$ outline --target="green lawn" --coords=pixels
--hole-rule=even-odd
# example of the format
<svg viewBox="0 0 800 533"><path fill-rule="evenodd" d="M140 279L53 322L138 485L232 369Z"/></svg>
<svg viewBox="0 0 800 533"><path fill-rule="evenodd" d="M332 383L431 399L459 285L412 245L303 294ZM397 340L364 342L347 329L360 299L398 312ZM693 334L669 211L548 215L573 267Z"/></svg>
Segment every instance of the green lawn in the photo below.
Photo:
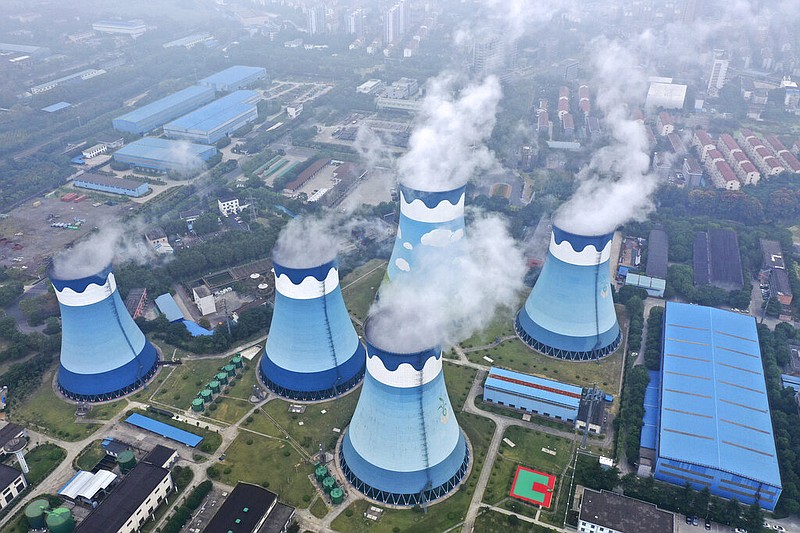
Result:
<svg viewBox="0 0 800 533"><path fill-rule="evenodd" d="M283 438L284 434L272 421L265 413L261 407L248 418L252 418L252 421L248 422L248 420L243 421L241 427L251 430L255 432L275 437Z"/></svg>
<svg viewBox="0 0 800 533"><path fill-rule="evenodd" d="M199 436L203 437L203 441L198 445L197 449L203 452L211 454L218 449L222 442L222 437L219 433L209 430L197 425L193 425L175 420L167 416L154 412L137 410L133 410L128 412L131 414L135 412L151 418L195 434Z"/></svg>
<svg viewBox="0 0 800 533"><path fill-rule="evenodd" d="M74 465L77 469L91 471L106 455L106 451L102 448L100 439L92 442L85 448L81 452L75 460Z"/></svg>
<svg viewBox="0 0 800 533"><path fill-rule="evenodd" d="M183 364L174 368L171 374L158 387L153 393L152 400L184 410L189 408L197 393L204 389L206 384L211 380L221 366L227 364L229 358L224 357L206 359L184 360Z"/></svg>
<svg viewBox="0 0 800 533"><path fill-rule="evenodd" d="M556 531L546 527L524 521L518 518L503 514L496 511L488 510L481 512L475 522L474 531L484 533L513 533L522 532L545 533Z"/></svg>
<svg viewBox="0 0 800 533"><path fill-rule="evenodd" d="M281 400L274 400L267 403L262 409L273 418L278 427L284 430L298 443L311 454L316 453L321 442L327 450L332 450L341 433L333 432L334 427L342 430L348 425L356 406L361 389L360 388L337 399L317 404L307 405L305 413L295 414L289 412L289 402ZM260 418L265 416L259 413Z"/></svg>
<svg viewBox="0 0 800 533"><path fill-rule="evenodd" d="M206 406L205 416L227 423L232 424L241 419L254 406L247 401L239 399L222 396L216 398L213 404ZM211 405L216 406L214 410L211 409Z"/></svg>
<svg viewBox="0 0 800 533"><path fill-rule="evenodd" d="M460 411L463 407L477 372L476 370L468 367L462 366L445 361L443 370L444 374L447 391L453 407L454 411Z"/></svg>
<svg viewBox="0 0 800 533"><path fill-rule="evenodd" d="M268 487L272 491L280 495L281 500L300 509L308 507L308 501L304 501L304 496L313 497L315 490L307 476L313 471L313 465L303 461L299 453L290 446L286 441L271 439L243 431L226 450L226 459L218 465L222 472L220 481L233 487L238 480Z"/></svg>
<svg viewBox="0 0 800 533"><path fill-rule="evenodd" d="M94 433L98 428L98 424L78 422L75 413L75 404L66 402L55 394L52 387L52 381L55 369L45 372L42 384L23 404L15 408L10 414L11 421L37 430L49 435L68 441L75 441L83 439ZM93 419L96 413L109 418L119 411L128 403L125 399L116 402L95 406L88 416Z"/></svg>
<svg viewBox="0 0 800 533"><path fill-rule="evenodd" d="M468 339L460 343L462 348L470 348L490 344L498 338L516 334L513 327L516 312L523 302L522 299L517 307L513 309L504 309L498 312L492 321L485 328Z"/></svg>
<svg viewBox="0 0 800 533"><path fill-rule="evenodd" d="M320 519L327 515L329 511L326 503L322 498L318 497L313 503L310 507L311 514Z"/></svg>
<svg viewBox="0 0 800 533"><path fill-rule="evenodd" d="M91 419L100 420L109 420L124 410L128 405L128 401L125 399L116 401L103 403L91 406L91 409L87 417Z"/></svg>
<svg viewBox="0 0 800 533"><path fill-rule="evenodd" d="M256 370L252 365L246 364L244 368L239 369L239 374L237 375L235 384L231 387L229 387L229 392L225 395L232 398L236 398L248 401L252 393L253 387L257 382Z"/></svg>
<svg viewBox="0 0 800 533"><path fill-rule="evenodd" d="M66 458L66 452L63 448L51 443L47 443L35 447L26 453L25 458L30 470L26 477L31 485L36 485L46 478L46 476L60 464Z"/></svg>
<svg viewBox="0 0 800 533"><path fill-rule="evenodd" d="M341 281L342 293L349 312L356 318L363 321L366 317L375 295L385 275L387 263L381 260L373 259L349 274Z"/></svg>
<svg viewBox="0 0 800 533"><path fill-rule="evenodd" d="M364 532L387 533L400 530L405 533L426 533L443 531L463 521L465 517L481 468L485 461L485 455L495 427L491 420L466 413L456 413L459 423L473 445L473 468L470 476L455 493L443 502L430 506L427 513L418 512L410 509L400 510L387 508L380 522L375 523L363 517L363 513L371 504L363 500L352 503L346 511L338 516L332 523L333 529L346 533L360 533Z"/></svg>

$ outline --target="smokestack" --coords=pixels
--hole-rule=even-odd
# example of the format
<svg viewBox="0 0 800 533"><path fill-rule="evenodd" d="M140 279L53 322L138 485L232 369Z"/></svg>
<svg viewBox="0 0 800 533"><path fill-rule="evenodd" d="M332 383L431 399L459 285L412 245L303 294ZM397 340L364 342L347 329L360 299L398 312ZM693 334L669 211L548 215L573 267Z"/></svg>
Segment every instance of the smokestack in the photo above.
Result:
<svg viewBox="0 0 800 533"><path fill-rule="evenodd" d="M437 249L460 246L464 235L464 212L465 186L439 192L425 191L400 184L400 217L397 234L387 273L390 280L395 280L404 273L411 272L415 267L424 249Z"/></svg>
<svg viewBox="0 0 800 533"><path fill-rule="evenodd" d="M397 343L375 335L387 326L378 322L393 321L396 317L387 312L369 317L365 327L367 354L367 371L354 415L340 446L338 457L346 479L367 497L392 505L409 506L424 504L442 498L457 487L468 471L470 457L466 439L459 427L446 390L442 369L442 351L440 347L423 346L416 341Z"/></svg>
<svg viewBox="0 0 800 533"><path fill-rule="evenodd" d="M364 375L365 351L356 334L343 300L335 257L331 256L312 265L306 264L300 267L287 256L282 256L277 247L274 255L275 293L274 311L264 354L259 367L261 378L270 390L289 399L309 401L320 400L335 396L356 386Z"/></svg>
<svg viewBox="0 0 800 533"><path fill-rule="evenodd" d="M621 338L612 296L609 263L613 233L598 235L581 235L565 231L554 225L550 244L543 268L523 308L519 311L515 324L516 331L521 340L534 350L553 357L575 361L599 359L613 353L619 345Z"/></svg>
<svg viewBox="0 0 800 533"><path fill-rule="evenodd" d="M52 269L49 273L49 278L54 287L59 304L62 322L62 341L58 379L58 387L64 395L74 400L93 402L114 399L132 392L145 384L156 373L158 354L155 347L149 342L128 313L119 295L112 267L109 265L94 274L82 277L57 276Z"/></svg>

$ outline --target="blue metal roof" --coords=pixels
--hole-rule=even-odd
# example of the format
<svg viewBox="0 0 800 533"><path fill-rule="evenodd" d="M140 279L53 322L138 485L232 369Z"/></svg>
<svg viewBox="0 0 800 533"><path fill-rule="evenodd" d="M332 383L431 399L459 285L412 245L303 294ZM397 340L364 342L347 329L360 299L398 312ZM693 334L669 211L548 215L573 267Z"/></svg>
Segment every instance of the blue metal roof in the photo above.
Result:
<svg viewBox="0 0 800 533"><path fill-rule="evenodd" d="M202 85L218 86L239 86L243 83L247 83L248 78L260 75L266 75L266 69L262 67L255 67L239 65L235 65L202 79L198 82Z"/></svg>
<svg viewBox="0 0 800 533"><path fill-rule="evenodd" d="M135 426L160 435L164 437L186 445L192 447L196 447L204 438L173 426L136 413L133 413L124 421Z"/></svg>
<svg viewBox="0 0 800 533"><path fill-rule="evenodd" d="M115 152L115 156L124 156L171 162L177 162L184 161L192 157L196 157L205 160L216 154L216 148L205 145L196 144L181 140L171 140L159 138L145 137L127 145Z"/></svg>
<svg viewBox="0 0 800 533"><path fill-rule="evenodd" d="M167 293L155 298L155 302L158 308L166 317L168 321L172 322L179 321L184 319L184 314L180 309L171 294Z"/></svg>
<svg viewBox="0 0 800 533"><path fill-rule="evenodd" d="M50 113L52 113L69 107L73 104L67 103L69 102L62 101L43 108L41 110Z"/></svg>
<svg viewBox="0 0 800 533"><path fill-rule="evenodd" d="M485 385L528 397L542 399L546 401L571 407L575 409L579 407L582 388L577 386L571 385L548 379L495 367L491 367Z"/></svg>
<svg viewBox="0 0 800 533"><path fill-rule="evenodd" d="M644 415L643 420L644 424L641 431L640 446L644 448L652 449L656 449L659 413L660 375L658 371L649 371L650 380L645 392L644 405Z"/></svg>
<svg viewBox="0 0 800 533"><path fill-rule="evenodd" d="M204 328L195 322L190 320L183 319L181 321L193 337L204 336L210 336L214 334L214 332L205 328Z"/></svg>
<svg viewBox="0 0 800 533"><path fill-rule="evenodd" d="M164 125L164 130L175 130L204 133L213 131L225 125L253 108L255 103L260 97L259 93L255 91L240 90L218 99L175 120Z"/></svg>
<svg viewBox="0 0 800 533"><path fill-rule="evenodd" d="M138 122L151 117L170 110L170 109L183 103L188 100L205 96L210 100L214 97L214 92L212 88L201 86L191 86L134 110L116 118L119 120L133 122Z"/></svg>
<svg viewBox="0 0 800 533"><path fill-rule="evenodd" d="M660 427L659 432L659 456L717 469L780 487L781 483L755 321L752 317L708 307L670 302L666 304Z"/></svg>
<svg viewBox="0 0 800 533"><path fill-rule="evenodd" d="M800 376L796 376L785 374L781 374L782 386L785 388L791 388L800 393Z"/></svg>

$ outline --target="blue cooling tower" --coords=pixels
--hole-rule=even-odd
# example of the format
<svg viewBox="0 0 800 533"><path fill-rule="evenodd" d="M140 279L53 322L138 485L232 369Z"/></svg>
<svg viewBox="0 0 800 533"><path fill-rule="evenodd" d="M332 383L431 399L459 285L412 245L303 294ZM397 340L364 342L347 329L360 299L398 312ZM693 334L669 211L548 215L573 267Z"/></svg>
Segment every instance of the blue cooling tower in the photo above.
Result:
<svg viewBox="0 0 800 533"><path fill-rule="evenodd" d="M620 343L621 337L611 292L609 259L613 234L594 236L583 236L570 233L553 226L549 250L542 270L524 306L517 315L515 329L520 338L532 348L547 355L568 360L588 360L601 358L614 352Z"/></svg>
<svg viewBox="0 0 800 533"><path fill-rule="evenodd" d="M412 353L393 353L378 347L370 341L368 328L367 333L367 371L354 415L340 446L339 458L342 469L348 481L369 498L395 505L416 505L440 498L455 488L467 473L469 464L469 449L451 406L443 378L441 349L428 349Z"/></svg>
<svg viewBox="0 0 800 533"><path fill-rule="evenodd" d="M400 184L400 217L398 230L387 272L389 279L393 280L403 273L411 271L419 257L420 249L439 249L459 243L464 236L464 208L465 186L448 191L438 192L429 192L417 190Z"/></svg>
<svg viewBox="0 0 800 533"><path fill-rule="evenodd" d="M154 346L149 342L130 316L119 295L114 275L109 266L97 274L77 279L60 279L50 272L50 279L54 287L59 304L62 322L62 341L58 379L59 388L68 398L84 401L102 401L116 398L133 391L146 383L154 374L157 368L158 355Z"/></svg>
<svg viewBox="0 0 800 533"><path fill-rule="evenodd" d="M332 260L311 268L289 268L274 262L276 292L273 316L264 354L260 364L260 374L266 385L276 393L292 399L311 401L332 397L357 385L364 375L365 351L355 331L344 303L340 287L336 261Z"/></svg>

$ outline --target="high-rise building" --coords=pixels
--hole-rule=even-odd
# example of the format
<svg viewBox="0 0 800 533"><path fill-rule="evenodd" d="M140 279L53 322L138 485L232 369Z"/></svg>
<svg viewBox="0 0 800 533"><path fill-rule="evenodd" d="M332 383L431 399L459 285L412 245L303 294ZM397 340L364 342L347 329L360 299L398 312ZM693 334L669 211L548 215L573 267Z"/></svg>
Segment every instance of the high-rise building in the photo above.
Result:
<svg viewBox="0 0 800 533"><path fill-rule="evenodd" d="M363 9L357 9L357 10L350 12L347 17L346 24L346 32L351 35L362 36L364 33L364 22L365 14Z"/></svg>
<svg viewBox="0 0 800 533"><path fill-rule="evenodd" d="M402 14L400 4L396 4L386 11L384 19L384 40L386 45L398 42L401 40L403 34L402 29Z"/></svg>
<svg viewBox="0 0 800 533"><path fill-rule="evenodd" d="M326 12L327 12L325 4L317 4L317 5L310 7L307 12L307 30L310 35L317 35L326 33L327 29L326 24Z"/></svg>
<svg viewBox="0 0 800 533"><path fill-rule="evenodd" d="M713 55L713 59L708 82L708 94L711 96L717 96L720 90L725 84L729 62L729 55L723 50L715 49Z"/></svg>

